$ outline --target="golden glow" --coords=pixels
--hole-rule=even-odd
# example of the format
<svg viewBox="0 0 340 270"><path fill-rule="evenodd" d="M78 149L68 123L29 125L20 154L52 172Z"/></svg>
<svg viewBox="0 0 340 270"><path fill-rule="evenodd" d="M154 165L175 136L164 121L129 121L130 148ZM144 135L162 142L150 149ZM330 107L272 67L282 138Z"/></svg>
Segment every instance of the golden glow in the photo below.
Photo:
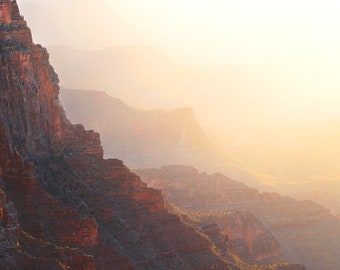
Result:
<svg viewBox="0 0 340 270"><path fill-rule="evenodd" d="M190 106L194 108L199 120L212 137L216 138L215 143L229 155L237 155L243 166L252 171L267 183L276 184L281 182L292 183L317 182L324 177L333 183L330 189L339 187L339 172L336 165L340 157L340 139L337 134L340 126L340 1L326 0L284 0L123 0L34 0L18 0L30 25L34 28L35 40L45 45L63 44L85 49L98 49L113 45L132 45L149 44L178 65L170 68L163 62L156 62L152 75L148 77L144 61L131 71L139 80L144 91L136 94L126 91L118 94L130 105L141 107L163 107ZM44 17L35 11L34 2L46 3L45 8L53 4L53 10ZM117 97L115 89L95 89L105 90ZM318 134L324 128L326 133ZM40 21L44 21L43 29Z"/></svg>

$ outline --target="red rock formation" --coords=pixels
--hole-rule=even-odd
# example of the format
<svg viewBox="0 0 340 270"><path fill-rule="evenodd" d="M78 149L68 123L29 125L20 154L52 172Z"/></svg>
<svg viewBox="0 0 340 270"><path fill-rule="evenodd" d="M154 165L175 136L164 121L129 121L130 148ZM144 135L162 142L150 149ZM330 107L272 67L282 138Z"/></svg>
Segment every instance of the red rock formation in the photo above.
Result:
<svg viewBox="0 0 340 270"><path fill-rule="evenodd" d="M6 1L4 0L0 2L0 26L2 29L6 29L6 31L0 31L0 39L2 40L2 44L11 43L16 42L20 44L24 44L26 46L30 46L32 43L31 32L27 29L26 24L19 12L18 5L17 7L16 1Z"/></svg>
<svg viewBox="0 0 340 270"><path fill-rule="evenodd" d="M74 248L67 248L48 243L33 237L22 230L18 239L20 244L15 254L17 269L29 269L42 270L46 269L59 270L74 269L91 270L95 269L93 258L92 256L87 255L78 249Z"/></svg>
<svg viewBox="0 0 340 270"><path fill-rule="evenodd" d="M8 245L4 242L1 247L10 255L0 258L2 265L9 265L6 260L12 261L8 269L70 269L74 270L151 269L240 269L240 260L230 261L214 250L213 244L205 237L199 234L196 229L181 222L178 216L169 213L164 207L164 203L160 191L149 188L119 160L104 160L99 135L92 131L87 131L80 125L73 125L66 119L58 98L57 77L48 61L48 55L45 49L31 42L30 32L18 11L15 1L0 0L0 7L3 22L0 28L0 67L1 71L0 82L0 147L4 152L0 152L1 183L8 199L15 203L5 203L2 211L4 223L1 228L16 227L18 223L28 232L17 237L19 246ZM5 231L6 238L10 231Z"/></svg>
<svg viewBox="0 0 340 270"><path fill-rule="evenodd" d="M218 173L213 175L198 172L195 168L182 166L170 166L159 169L135 170L149 186L161 189L170 202L189 211L249 211L255 214L279 241L284 260L294 262L302 262L311 270L336 269L340 267L338 259L340 255L339 245L340 227L339 220L330 214L330 211L321 206L310 201L298 201L288 197L283 197L275 193L262 193L241 183L232 180ZM222 226L221 231L230 231L229 220L225 225L222 219L216 217L211 221ZM246 232L242 236L238 233L245 243L251 240ZM238 228L243 228L242 222ZM272 242L267 244L272 247ZM264 249L264 253L268 252Z"/></svg>
<svg viewBox="0 0 340 270"><path fill-rule="evenodd" d="M81 218L76 210L65 206L60 202L47 195L39 186L32 172L22 167L20 156L16 155L15 162L10 162L9 166L5 168L7 172L5 175L5 184L8 195L12 198L19 212L20 223L24 230L28 231L34 236L46 240L54 242L56 241L71 246L95 246L98 242L97 222L92 218ZM43 219L39 217L44 217Z"/></svg>
<svg viewBox="0 0 340 270"><path fill-rule="evenodd" d="M215 224L219 232L226 238L227 238L230 245L229 249L238 256L250 264L270 264L283 262L280 246L276 239L269 231L254 215L249 212L234 211L230 212L224 211L212 212L206 211L208 212L201 212L195 215L202 223L205 229L210 224Z"/></svg>
<svg viewBox="0 0 340 270"><path fill-rule="evenodd" d="M59 104L57 78L48 62L48 55L45 49L32 44L29 30L19 14L14 1L1 1L2 26L0 30L1 46L1 75L0 80L1 90L0 109L1 149L1 175L6 192L15 202L20 222L25 229L36 237L63 245L82 246L90 253L96 255L95 260L98 269L132 269L131 261L140 268L163 266L183 263L188 268L193 268L194 262L186 254L199 253L203 259L202 267L214 264L218 264L222 270L227 264L210 250L211 244L205 239L197 235L193 229L187 228L175 217L165 211L159 191L149 189L119 161L101 159L103 154L98 134L91 131L85 131L81 125L73 126L67 121ZM19 248L16 262L12 254L7 258L12 259L13 267L34 267L38 269L43 265L57 269L65 269L69 266L73 269L94 269L93 259L84 254L75 255L71 252L66 263L62 254L56 252L52 257L61 263L52 262L41 239L33 242L35 248L23 248L29 250L36 250L37 254L25 254ZM3 205L4 228L17 224L13 204L9 203ZM14 248L12 241L8 245L2 244L2 248L9 252ZM161 217L172 226L170 230L161 224ZM180 240L170 236L175 233L185 234ZM20 244L31 246L32 242L25 239ZM100 225L100 236L97 235L97 223L94 216ZM129 260L124 259L119 253L129 256ZM10 234L8 229L4 229L6 237ZM52 193L47 195L46 190ZM159 235L162 231L165 236Z"/></svg>
<svg viewBox="0 0 340 270"><path fill-rule="evenodd" d="M277 240L263 224L252 213L244 211L187 211L172 204L169 207L185 221L197 227L212 240L216 247L226 256L231 252L241 258L246 262L250 264L275 264L283 262L280 246Z"/></svg>

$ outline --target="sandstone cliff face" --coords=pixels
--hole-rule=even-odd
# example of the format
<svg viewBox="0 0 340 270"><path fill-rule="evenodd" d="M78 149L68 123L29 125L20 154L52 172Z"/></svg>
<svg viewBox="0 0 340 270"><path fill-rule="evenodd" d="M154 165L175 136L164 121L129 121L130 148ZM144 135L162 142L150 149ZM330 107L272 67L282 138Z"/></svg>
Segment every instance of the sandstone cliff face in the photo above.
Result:
<svg viewBox="0 0 340 270"><path fill-rule="evenodd" d="M202 223L205 229L209 229L210 233L209 235L214 232L214 227L209 224L215 224L219 231L230 244L230 250L245 261L251 264L270 264L283 262L280 246L277 240L263 224L250 212L232 211L231 212L225 211L206 211L195 214L195 215Z"/></svg>
<svg viewBox="0 0 340 270"><path fill-rule="evenodd" d="M198 165L208 164L209 155L213 157L212 148L196 120L194 112L189 108L185 108L170 110L140 110L129 107L120 100L109 96L103 92L93 91L61 89L61 99L68 116L72 122L79 123L83 123L86 127L99 131L105 152L105 156L122 159L129 166L133 168L145 168L156 167L171 164L177 164Z"/></svg>
<svg viewBox="0 0 340 270"><path fill-rule="evenodd" d="M0 210L1 252L0 265L12 270L27 269L89 270L124 269L258 269L244 263L233 255L222 256L208 238L198 233L196 229L183 223L178 216L170 213L164 207L164 202L160 191L149 188L119 160L104 160L99 135L93 131L86 131L82 125L73 125L66 119L58 98L57 77L49 63L46 49L32 43L30 32L19 13L16 2L8 0L0 0L0 70L0 161L1 197ZM272 269L273 266L260 269Z"/></svg>
<svg viewBox="0 0 340 270"><path fill-rule="evenodd" d="M259 265L267 264L282 263L283 261L278 241L276 239L262 223L252 213L244 211L187 211L170 204L169 207L186 222L188 222L197 227L205 234L206 234L220 251L226 256L231 252L250 264L255 264Z"/></svg>
<svg viewBox="0 0 340 270"><path fill-rule="evenodd" d="M195 168L182 166L168 166L160 169L136 170L136 172L149 186L161 189L169 201L187 210L195 212L200 211L230 211L234 210L249 211L255 214L279 241L284 259L293 262L300 262L306 265L308 269L316 270L327 269L339 269L339 248L340 224L338 219L331 215L329 210L310 201L297 201L288 197L283 197L275 193L261 193L238 182L230 179L218 173L213 175L198 172ZM218 218L211 221L225 227L227 235L231 233L228 229L229 223L224 224L223 218ZM247 232L241 237L247 243Z"/></svg>
<svg viewBox="0 0 340 270"><path fill-rule="evenodd" d="M226 268L226 263L210 251L211 245L207 240L195 234L194 230L181 225L177 218L167 213L163 207L160 192L148 188L119 161L102 159L103 153L98 134L91 131L86 131L81 125L71 125L65 117L58 99L57 76L49 64L46 50L31 43L30 32L18 11L15 1L1 1L2 20L1 31L1 104L0 108L1 146L1 175L7 196L14 201L21 226L34 237L43 241L83 248L87 253L97 255L93 258L83 254L86 263L75 264L76 257L70 259L69 264L64 265L73 269L95 269L95 264L98 269L132 269L131 261L136 267L167 269L170 265L182 263L186 266L182 269L192 269L195 262L189 258L194 254L200 254L203 259L202 268L215 263ZM26 267L27 259L31 264L30 254L22 254L26 259L18 259L16 268ZM5 214L15 211L13 203L7 203ZM171 234L184 234L180 241L172 240ZM170 229L161 223L161 218L168 222ZM14 247L10 245L6 250ZM188 250L180 253L179 250Z"/></svg>

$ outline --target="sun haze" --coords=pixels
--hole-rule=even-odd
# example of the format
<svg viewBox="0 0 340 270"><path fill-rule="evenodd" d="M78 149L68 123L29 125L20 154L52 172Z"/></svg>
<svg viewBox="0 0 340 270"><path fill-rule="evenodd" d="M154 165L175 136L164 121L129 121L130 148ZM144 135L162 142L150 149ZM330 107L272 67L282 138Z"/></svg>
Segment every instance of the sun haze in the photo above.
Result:
<svg viewBox="0 0 340 270"><path fill-rule="evenodd" d="M99 50L111 46L134 45L149 45L163 57L153 56L154 62L147 61L135 66L135 70L130 69L140 88L135 85L127 87L106 87L102 89L136 107L154 107L167 108L179 106L192 106L200 122L219 149L227 155L236 155L249 170L272 176L279 182L283 179L288 183L313 182L329 174L340 174L337 168L339 142L338 138L340 110L338 105L340 101L340 18L338 14L340 3L333 1L281 1L261 0L257 1L197 0L146 0L142 1L134 0L119 1L111 0L93 1L85 0L33 1L18 0L33 31L35 41L47 45L67 45L83 50ZM47 32L41 24L42 19L47 21L54 34ZM92 82L87 88L99 87ZM36 12L39 6L45 12ZM315 168L315 174L311 173L310 167ZM138 61L132 57L129 61Z"/></svg>

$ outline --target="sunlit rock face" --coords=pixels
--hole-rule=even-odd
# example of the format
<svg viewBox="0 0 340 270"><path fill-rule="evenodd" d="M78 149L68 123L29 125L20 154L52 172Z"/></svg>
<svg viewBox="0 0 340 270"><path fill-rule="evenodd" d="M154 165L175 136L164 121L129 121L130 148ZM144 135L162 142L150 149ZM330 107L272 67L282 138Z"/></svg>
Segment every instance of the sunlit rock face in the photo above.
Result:
<svg viewBox="0 0 340 270"><path fill-rule="evenodd" d="M199 219L203 226L209 230L208 236L213 232L212 227L209 228L209 224L215 224L219 231L230 244L229 249L234 253L247 262L251 264L267 264L280 263L284 261L281 252L279 242L269 230L252 213L244 211L204 211L195 214L195 217Z"/></svg>
<svg viewBox="0 0 340 270"><path fill-rule="evenodd" d="M251 212L245 211L239 211L223 210L223 201L231 202L236 200L241 203L248 198L239 196L243 193L249 196L255 191L240 183L229 179L219 174L211 176L204 174L199 174L198 170L192 167L180 166L169 166L159 169L137 170L136 172L151 186L161 189L170 201L190 212L200 223L207 232L207 234L215 239L215 229L224 236L222 240L217 238L218 243L223 242L228 238L229 248L232 251L244 260L252 264L265 264L282 262L283 258L279 244L277 240L264 224L255 217ZM214 206L220 206L221 208L214 209ZM211 211L208 210L211 205ZM246 189L249 189L248 194ZM198 211L191 211L194 209Z"/></svg>
<svg viewBox="0 0 340 270"><path fill-rule="evenodd" d="M219 173L211 175L204 173L200 173L194 167L178 166L169 166L159 169L135 170L149 186L160 189L169 201L186 210L193 213L205 213L207 219L211 222L219 225L220 230L231 238L237 236L245 243L252 243L245 225L250 220L243 215L237 219L227 215L225 211L249 211L255 215L279 242L280 250L285 261L300 262L307 266L307 269L318 270L339 268L339 255L340 227L339 218L331 215L330 211L321 206L310 201L298 201L288 197L283 197L275 193L262 193L239 182L230 179ZM264 259L269 251L260 243L259 250L263 250ZM275 251L277 245L270 241L268 246L272 246L271 250L277 255ZM251 246L244 245L243 254L251 251ZM238 231L232 230L230 226L238 223ZM258 233L255 222L253 230ZM256 237L256 233L251 236ZM262 254L258 254L260 259Z"/></svg>
<svg viewBox="0 0 340 270"><path fill-rule="evenodd" d="M1 0L0 5L0 145L0 251L0 265L3 270L39 269L63 270L160 269L246 269L256 269L247 265L230 253L226 256L220 254L212 242L195 228L184 224L179 217L167 211L160 191L148 187L118 159L103 160L103 151L98 133L86 130L82 125L72 125L66 118L58 97L58 78L49 63L47 50L38 45L33 44L30 31L20 14L15 1ZM263 269L276 269L271 266Z"/></svg>

